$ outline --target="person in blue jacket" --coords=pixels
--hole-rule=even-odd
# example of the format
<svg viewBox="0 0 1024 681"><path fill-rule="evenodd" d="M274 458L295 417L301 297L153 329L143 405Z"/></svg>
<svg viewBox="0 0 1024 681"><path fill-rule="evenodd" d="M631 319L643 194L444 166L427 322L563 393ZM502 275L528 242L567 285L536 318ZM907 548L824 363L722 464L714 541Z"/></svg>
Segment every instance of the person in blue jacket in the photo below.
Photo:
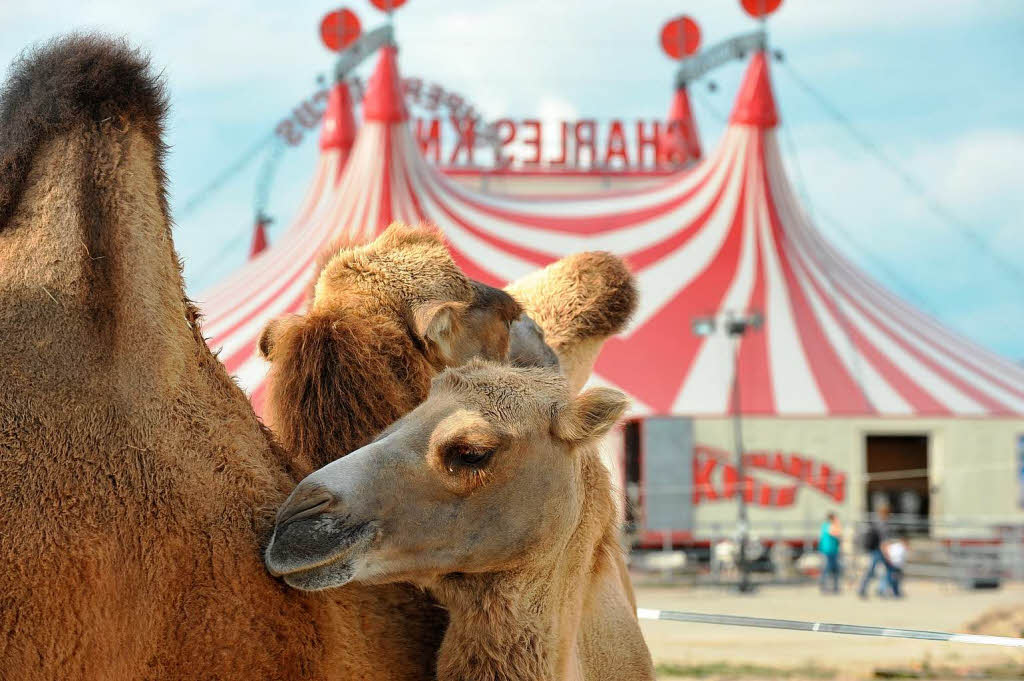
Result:
<svg viewBox="0 0 1024 681"><path fill-rule="evenodd" d="M820 586L822 593L839 593L840 559L840 541L842 533L841 525L835 512L829 512L821 528L819 543L819 551L825 560L821 573Z"/></svg>

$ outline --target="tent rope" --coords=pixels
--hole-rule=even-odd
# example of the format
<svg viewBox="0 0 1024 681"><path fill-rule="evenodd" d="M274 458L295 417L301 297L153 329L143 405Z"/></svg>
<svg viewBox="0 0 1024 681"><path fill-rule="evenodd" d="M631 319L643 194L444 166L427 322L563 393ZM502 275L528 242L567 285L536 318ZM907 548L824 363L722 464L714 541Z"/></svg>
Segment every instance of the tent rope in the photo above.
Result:
<svg viewBox="0 0 1024 681"><path fill-rule="evenodd" d="M1024 284L1024 269L1002 255L972 226L955 214L935 197L923 184L863 132L818 90L796 72L789 61L785 60L781 62L787 72L796 84L821 106L824 111L835 121L866 151L900 180L906 189L918 198L931 213L956 231L964 238L1020 283Z"/></svg>

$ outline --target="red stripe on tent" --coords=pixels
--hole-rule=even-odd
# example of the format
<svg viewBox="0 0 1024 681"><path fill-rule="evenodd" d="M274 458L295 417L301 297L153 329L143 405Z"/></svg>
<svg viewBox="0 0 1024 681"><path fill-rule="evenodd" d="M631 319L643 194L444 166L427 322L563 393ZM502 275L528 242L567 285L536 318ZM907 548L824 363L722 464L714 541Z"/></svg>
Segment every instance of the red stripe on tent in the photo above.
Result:
<svg viewBox="0 0 1024 681"><path fill-rule="evenodd" d="M256 343L262 331L262 325L249 340L231 354L221 359L228 372L233 374L239 370L243 364L251 358L256 351ZM308 297L305 290L297 297L281 312L280 316L297 313L303 309ZM267 314L265 321L275 318Z"/></svg>
<svg viewBox="0 0 1024 681"><path fill-rule="evenodd" d="M267 393L269 385L265 378L253 391L250 395L250 401L256 414L259 418L263 419L264 415L264 410L266 406Z"/></svg>
<svg viewBox="0 0 1024 681"><path fill-rule="evenodd" d="M483 241L532 264L539 268L547 265L554 261L554 257L517 244L484 231L456 214L435 192L428 181L423 184L427 187L426 194L433 199L438 208L453 222Z"/></svg>
<svg viewBox="0 0 1024 681"><path fill-rule="evenodd" d="M656 413L670 413L675 399L685 380L703 340L691 332L693 318L715 313L735 277L742 248L744 226L742 208L744 196L748 189L744 181L731 226L725 240L706 268L644 324L625 338L611 338L605 344L596 366L599 373L649 405Z"/></svg>
<svg viewBox="0 0 1024 681"><path fill-rule="evenodd" d="M685 244L703 228L711 216L718 208L728 186L728 183L723 183L719 188L708 206L693 222L661 241L637 252L623 256L632 271L637 272L648 267L665 256L679 249ZM731 177L732 167L727 172L727 177ZM742 207L742 198L737 205Z"/></svg>
<svg viewBox="0 0 1024 681"><path fill-rule="evenodd" d="M946 414L950 411L937 401L869 342L839 309L835 301L812 276L806 277L816 292L837 319L841 321L844 329L853 346L863 358L873 366L887 383L909 404L915 413ZM802 269L807 270L806 265Z"/></svg>
<svg viewBox="0 0 1024 681"><path fill-rule="evenodd" d="M381 200L375 234L378 234L393 222L391 180L391 166L394 161L393 152L393 128L384 137L384 156Z"/></svg>
<svg viewBox="0 0 1024 681"><path fill-rule="evenodd" d="M758 145L762 166L761 173L772 234L777 246L776 250L789 295L790 302L798 332L798 340L808 361L813 377L826 404L828 413L846 414L872 412L872 408L858 383L849 374L821 326L810 305L805 292L794 274L790 256L789 237L782 225L771 192L771 179L764 164L764 147L762 139Z"/></svg>
<svg viewBox="0 0 1024 681"><path fill-rule="evenodd" d="M289 287L293 285L300 277L308 276L308 266L312 264L320 250L325 246L329 239L325 238L318 243L317 247L303 257L302 264L282 283L275 287L271 295L265 298L261 303L251 310L241 319L234 323L211 340L211 346L220 346L237 331L253 319L265 314L266 309L279 299Z"/></svg>
<svg viewBox="0 0 1024 681"><path fill-rule="evenodd" d="M899 335L891 331L889 327L871 311L857 299L850 299L850 304L859 310L863 315L886 335L890 340L956 389L978 403L990 412L997 414L1006 414L1011 412L1006 405L991 397L972 386L946 368L920 352Z"/></svg>
<svg viewBox="0 0 1024 681"><path fill-rule="evenodd" d="M774 413L775 404L768 351L768 335L763 328L755 330L750 330L741 337L739 349L738 368L740 380L740 404L742 413ZM756 246L755 280L747 310L764 312L766 308L764 257L763 251L768 245L761 243L760 235L755 233ZM746 229L755 229L755 224L749 224Z"/></svg>
<svg viewBox="0 0 1024 681"><path fill-rule="evenodd" d="M876 308L896 308L906 315L918 317L916 321L925 328L917 329L897 318L894 323L905 330L934 351L948 357L950 361L958 361L965 370L976 374L980 381L993 384L1020 399L1024 399L1024 390L1005 381L1003 377L993 374L977 363L977 358L970 353L978 354L978 347L967 349L963 346L949 342L941 346L935 339L936 335L948 335L947 330L941 327L933 320L911 308L890 293L881 289L829 248L828 256L835 260L842 260L841 266L847 271L848 279L840 279L842 288L849 293L850 298L858 301L871 300ZM998 413L1014 413L1012 408L985 394L984 399L977 397L978 402L989 401L996 405L992 410ZM871 317L883 328L891 328L893 323L882 321L872 312ZM908 344L907 349L917 357L924 359L919 350L911 350ZM954 355L949 345L960 348ZM867 313L867 308L861 304L859 308ZM955 375L942 368L944 374ZM929 360L934 366L938 366L933 360ZM963 379L956 378L961 384ZM977 392L976 388L968 389Z"/></svg>
<svg viewBox="0 0 1024 681"><path fill-rule="evenodd" d="M1012 408L972 385L951 371L944 365L929 357L893 330L893 324L883 319L874 311L875 307L886 307L878 297L879 293L889 296L883 291L870 291L871 284L863 275L815 236L805 234L805 242L811 241L810 247L822 255L824 260L830 259L838 264L838 274L845 274L845 277L836 277L837 288L843 291L850 303L884 333L892 341L952 386L994 414L1012 414ZM928 336L897 320L896 324L940 354L949 354L948 349L934 343ZM870 307L865 302L875 297L874 307ZM964 369L971 372L971 366L967 364ZM967 359L961 355L958 359Z"/></svg>
<svg viewBox="0 0 1024 681"><path fill-rule="evenodd" d="M260 259L259 263L269 262L269 266L261 269L259 277L245 276L252 269L246 268L239 270L233 281L225 281L223 289L210 291L213 297L203 304L204 316L204 325L211 326L238 307L245 298L244 294L259 288L279 270L278 263L290 264L294 252L302 250L304 243L296 239L290 239L309 218L315 208L320 205L326 180L322 165L314 177L314 187L304 201L298 217L284 234L280 243L271 247L267 254Z"/></svg>
<svg viewBox="0 0 1024 681"><path fill-rule="evenodd" d="M480 211L520 225L548 230L579 234L600 234L648 221L677 207L689 199L711 179L717 167L722 161L720 152L713 160L708 161L712 166L703 180L679 196L646 208L603 215L587 216L539 216L517 213L495 207L472 199L457 192L447 192L456 199ZM449 181L434 169L423 164L439 186L445 187Z"/></svg>
<svg viewBox="0 0 1024 681"><path fill-rule="evenodd" d="M483 269L465 254L453 246L446 237L446 242L453 259L458 267L469 277L475 280L488 285L498 287L504 286L507 282L503 281L492 273ZM408 164L400 164L399 176L405 187L415 213L420 223L427 223L428 221L419 199L409 176L411 171Z"/></svg>
<svg viewBox="0 0 1024 681"><path fill-rule="evenodd" d="M498 277L491 272L484 269L460 250L456 248L449 242L448 247L455 262L468 277L482 283L495 287L504 287L508 282Z"/></svg>

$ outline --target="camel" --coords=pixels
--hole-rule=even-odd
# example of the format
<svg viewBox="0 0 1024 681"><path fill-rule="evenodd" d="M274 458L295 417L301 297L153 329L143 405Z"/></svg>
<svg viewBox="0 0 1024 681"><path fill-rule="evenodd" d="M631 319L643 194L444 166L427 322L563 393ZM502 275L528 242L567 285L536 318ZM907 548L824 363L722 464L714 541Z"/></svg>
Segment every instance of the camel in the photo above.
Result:
<svg viewBox="0 0 1024 681"><path fill-rule="evenodd" d="M476 360L436 377L427 401L384 431L374 442L306 477L279 511L275 530L266 554L267 567L297 589L316 591L351 583L411 582L426 589L450 612L450 622L439 652L437 674L438 681L625 681L654 679L653 667L637 621L631 586L617 539L610 477L597 452L597 442L627 409L626 396L609 388L593 388L575 396L566 378L551 369L516 368Z"/></svg>
<svg viewBox="0 0 1024 681"><path fill-rule="evenodd" d="M294 457L277 446L257 419L245 397L207 347L196 307L187 299L171 238L163 169L162 121L167 108L161 86L139 54L116 42L83 36L61 39L17 61L0 103L0 300L0 513L5 521L0 536L0 668L21 678L215 679L430 679L445 615L426 609L412 589L380 588L312 598L286 588L266 574L260 554L276 508L294 485ZM367 427L375 430L393 418L388 412ZM430 289L434 272L413 282Z"/></svg>
<svg viewBox="0 0 1024 681"><path fill-rule="evenodd" d="M415 407L426 395L432 378L442 369L461 364L474 357L503 361L509 352L510 327L523 313L511 295L467 278L455 264L438 231L428 228L414 228L395 222L370 244L336 244L317 276L309 309L304 314L275 319L265 327L258 343L260 353L269 361L267 415L280 442L294 459L293 470L298 478L361 446L384 427Z"/></svg>
<svg viewBox="0 0 1024 681"><path fill-rule="evenodd" d="M142 56L121 43L91 36L70 36L28 54L17 62L0 98L0 410L0 554L0 668L21 678L214 679L432 679L443 614L428 611L395 586L311 596L286 588L264 570L259 553L276 509L296 482L296 457L278 446L204 341L197 308L187 299L171 237L163 168L162 122L167 108L162 88ZM264 339L272 355L275 336Z"/></svg>
<svg viewBox="0 0 1024 681"><path fill-rule="evenodd" d="M258 342L261 354L271 363L266 413L277 437L294 458L294 472L300 477L365 444L375 434L425 399L431 379L440 369L465 363L469 358L504 359L514 365L560 367L577 391L590 376L595 358L606 339L622 330L636 308L636 284L622 260L607 252L587 252L569 256L508 286L506 293L465 277L454 265L437 231L395 224L369 246L336 243L321 258L308 312L270 321ZM428 286L422 280L422 259L433 261L434 282ZM373 361L382 364L376 372L365 372L364 365ZM482 312L494 310L498 318Z"/></svg>

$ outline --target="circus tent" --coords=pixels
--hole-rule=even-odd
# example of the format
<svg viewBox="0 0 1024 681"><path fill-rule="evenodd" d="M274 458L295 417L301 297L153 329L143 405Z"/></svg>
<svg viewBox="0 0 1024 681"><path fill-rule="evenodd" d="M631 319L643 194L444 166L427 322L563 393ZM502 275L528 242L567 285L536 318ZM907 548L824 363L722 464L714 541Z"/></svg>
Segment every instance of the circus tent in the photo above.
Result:
<svg viewBox="0 0 1024 681"><path fill-rule="evenodd" d="M349 106L331 106L325 118L320 157L309 192L289 230L273 245L224 282L197 298L206 315L205 332L226 365L261 407L266 366L255 352L255 341L267 319L302 310L318 252L338 235L370 239L393 220L436 224L444 231L456 260L472 278L499 285L579 250L608 250L623 257L637 276L641 291L641 306L629 331L607 344L596 366L595 381L622 388L635 399L637 413L709 416L729 414L733 366L730 341L722 332L700 337L690 330L695 317L747 310L763 312L764 328L741 339L738 362L743 413L770 416L995 416L1024 414L1024 370L949 331L883 289L823 240L800 206L786 177L776 137L778 118L765 54L753 54L722 140L703 161L652 188L567 198L512 197L474 192L448 178L426 162L408 126L393 46L382 50L364 99L363 122L348 153L349 136L335 133Z"/></svg>

